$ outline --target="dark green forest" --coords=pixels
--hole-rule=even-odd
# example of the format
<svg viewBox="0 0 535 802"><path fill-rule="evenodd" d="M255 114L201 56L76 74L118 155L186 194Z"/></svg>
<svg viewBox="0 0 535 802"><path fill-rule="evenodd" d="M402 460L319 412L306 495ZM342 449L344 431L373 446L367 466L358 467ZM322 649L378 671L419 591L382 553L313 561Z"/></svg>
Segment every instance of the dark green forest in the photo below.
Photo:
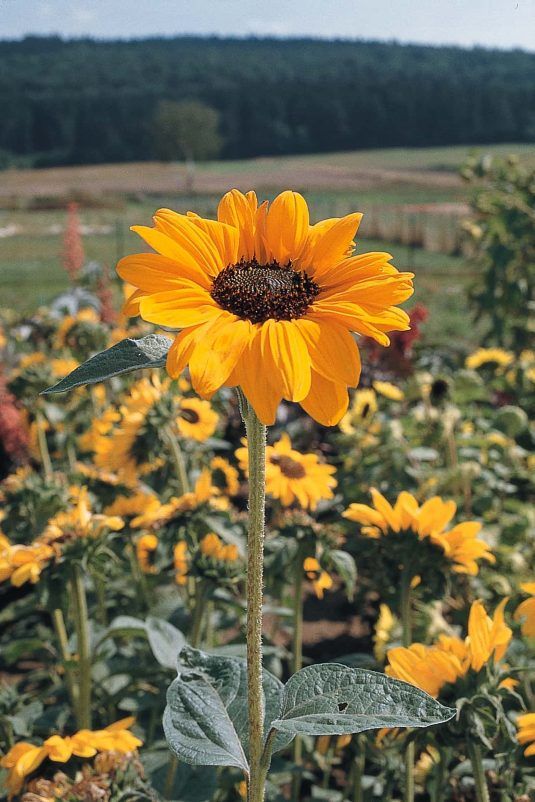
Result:
<svg viewBox="0 0 535 802"><path fill-rule="evenodd" d="M257 39L180 38L121 41L63 40L56 37L29 37L20 41L0 41L0 163L38 166L144 160L154 158L152 121L159 101L196 99L218 110L224 158L350 150L362 148L532 141L535 137L535 54L524 52L342 41Z"/></svg>

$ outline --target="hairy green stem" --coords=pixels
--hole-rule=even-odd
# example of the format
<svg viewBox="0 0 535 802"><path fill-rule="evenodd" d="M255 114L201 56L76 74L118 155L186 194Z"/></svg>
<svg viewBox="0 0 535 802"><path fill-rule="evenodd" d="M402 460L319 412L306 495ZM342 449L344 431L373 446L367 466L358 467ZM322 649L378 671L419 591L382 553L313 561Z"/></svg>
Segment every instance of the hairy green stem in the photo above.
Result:
<svg viewBox="0 0 535 802"><path fill-rule="evenodd" d="M248 406L245 422L246 426L249 470L249 515L248 538L247 580L247 675L250 771L248 789L248 802L263 802L265 790L265 780L267 772L262 765L264 708L262 682L262 612L263 590L263 562L265 511L265 470L266 448L266 427L261 423L252 407Z"/></svg>
<svg viewBox="0 0 535 802"><path fill-rule="evenodd" d="M365 769L366 751L366 737L362 734L357 737L357 744L358 752L354 759L353 765L354 769L352 786L353 790L352 798L352 802L363 802L363 794L362 781Z"/></svg>
<svg viewBox="0 0 535 802"><path fill-rule="evenodd" d="M79 565L73 568L72 585L77 637L78 659L78 694L79 698L78 715L78 724L81 729L91 729L91 663L89 625L86 593L82 573Z"/></svg>
<svg viewBox="0 0 535 802"><path fill-rule="evenodd" d="M402 625L402 638L404 647L409 647L412 641L412 610L411 587L412 576L408 568L404 568L402 573L401 584L400 614ZM415 794L414 772L415 752L415 746L413 741L409 741L406 747L404 756L405 770L404 802L413 802Z"/></svg>
<svg viewBox="0 0 535 802"><path fill-rule="evenodd" d="M52 612L52 620L62 660L64 664L65 677L67 689L71 705L75 718L78 718L78 691L72 671L71 663L73 658L68 645L68 638L63 613L60 608L55 608Z"/></svg>
<svg viewBox="0 0 535 802"><path fill-rule="evenodd" d="M37 434L38 444L43 470L46 478L51 479L53 475L53 468L47 443L45 424L45 418L39 411L36 415Z"/></svg>
<svg viewBox="0 0 535 802"><path fill-rule="evenodd" d="M184 458L184 456L176 435L171 426L167 426L165 430L165 434L175 465L180 494L184 494L190 492L190 486Z"/></svg>
<svg viewBox="0 0 535 802"><path fill-rule="evenodd" d="M490 802L490 797L488 787L486 780L482 757L480 747L470 739L468 742L468 751L470 760L472 767L476 793L476 798L477 802Z"/></svg>
<svg viewBox="0 0 535 802"><path fill-rule="evenodd" d="M302 667L303 616L302 590L303 586L303 546L299 543L294 568L293 626L293 674L297 673ZM302 775L302 761L303 744L301 737L295 736L293 743L293 753L294 771L292 779L292 802L299 802L300 798Z"/></svg>

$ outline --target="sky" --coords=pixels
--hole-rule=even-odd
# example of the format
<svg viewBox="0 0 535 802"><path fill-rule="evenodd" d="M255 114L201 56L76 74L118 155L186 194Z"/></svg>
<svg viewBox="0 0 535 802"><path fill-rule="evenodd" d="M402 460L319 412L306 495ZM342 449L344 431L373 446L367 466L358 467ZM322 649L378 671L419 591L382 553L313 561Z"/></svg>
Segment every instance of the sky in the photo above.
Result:
<svg viewBox="0 0 535 802"><path fill-rule="evenodd" d="M305 36L375 39L438 44L477 45L505 48L518 47L535 51L535 0L267 0L128 0L0 0L0 39L19 38L29 34L59 34L65 37L93 36L99 38L141 38L152 35L209 34L244 36L248 35Z"/></svg>

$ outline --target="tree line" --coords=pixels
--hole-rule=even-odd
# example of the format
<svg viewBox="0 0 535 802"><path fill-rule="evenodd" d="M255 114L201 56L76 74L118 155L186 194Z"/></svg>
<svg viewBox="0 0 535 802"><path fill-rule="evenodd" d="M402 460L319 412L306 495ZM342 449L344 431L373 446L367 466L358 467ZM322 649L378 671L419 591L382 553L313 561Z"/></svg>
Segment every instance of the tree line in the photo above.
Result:
<svg viewBox="0 0 535 802"><path fill-rule="evenodd" d="M63 40L57 37L28 37L19 41L0 41L0 164L54 165L146 160L158 157L154 121L162 102L198 101L217 113L222 158L235 158L397 146L427 146L533 140L535 136L535 54L526 52L409 45L380 42L177 37L125 41Z"/></svg>

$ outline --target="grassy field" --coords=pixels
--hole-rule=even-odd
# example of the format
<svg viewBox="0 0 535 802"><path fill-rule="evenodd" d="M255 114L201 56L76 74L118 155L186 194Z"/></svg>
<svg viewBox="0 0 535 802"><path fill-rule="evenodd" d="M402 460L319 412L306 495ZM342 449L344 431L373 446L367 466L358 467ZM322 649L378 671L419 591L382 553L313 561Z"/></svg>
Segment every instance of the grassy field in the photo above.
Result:
<svg viewBox="0 0 535 802"><path fill-rule="evenodd" d="M105 263L112 269L119 257L139 249L139 239L128 230L134 223L149 223L153 210L166 205L183 212L190 208L210 216L214 215L219 194L230 187L265 189L268 196L286 185L305 190L314 219L344 214L357 208L365 213L360 232L359 250L389 250L397 266L417 273L415 301L426 304L431 310L426 336L433 343L468 342L475 333L467 324L466 291L473 269L462 256L427 251L384 239L378 240L370 227L372 216L387 215L402 204L461 204L467 201L468 189L456 173L470 150L464 147L373 151L205 164L197 168L197 195L189 197L180 192L181 178L179 166L158 164L114 165L34 171L5 171L0 188L0 305L27 312L48 301L68 285L60 260L65 213L64 204L69 197L80 198L84 246L87 259ZM535 163L535 146L501 145L483 149L500 156L515 152L528 163Z"/></svg>

